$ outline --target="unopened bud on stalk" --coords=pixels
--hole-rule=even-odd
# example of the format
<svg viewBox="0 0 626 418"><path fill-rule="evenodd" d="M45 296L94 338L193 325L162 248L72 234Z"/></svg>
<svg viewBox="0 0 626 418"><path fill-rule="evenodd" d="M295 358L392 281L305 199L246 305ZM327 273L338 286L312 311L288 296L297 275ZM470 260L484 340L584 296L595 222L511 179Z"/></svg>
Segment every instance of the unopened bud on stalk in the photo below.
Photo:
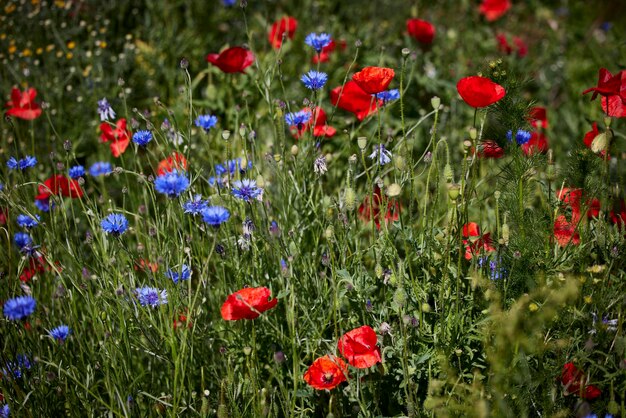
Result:
<svg viewBox="0 0 626 418"><path fill-rule="evenodd" d="M472 142L470 140L466 140L464 141L463 142L463 149L464 153L467 153L471 147L472 146Z"/></svg>
<svg viewBox="0 0 626 418"><path fill-rule="evenodd" d="M353 188L349 187L345 189L344 194L344 201L345 205L348 210L352 210L355 208L356 200L356 194Z"/></svg>
<svg viewBox="0 0 626 418"><path fill-rule="evenodd" d="M401 171L405 169L406 167L406 163L405 158L399 155L397 155L393 157L393 160L395 168Z"/></svg>
<svg viewBox="0 0 626 418"><path fill-rule="evenodd" d="M324 233L325 238L328 240L332 240L334 237L334 227L331 225L327 227Z"/></svg>
<svg viewBox="0 0 626 418"><path fill-rule="evenodd" d="M410 53L411 52L409 48L403 48L401 51L401 52L403 56L403 57L407 57Z"/></svg>
<svg viewBox="0 0 626 418"><path fill-rule="evenodd" d="M298 146L294 144L295 145L292 145L290 152L294 157L298 155L299 150Z"/></svg>
<svg viewBox="0 0 626 418"><path fill-rule="evenodd" d="M608 130L607 131L596 136L593 140L591 144L591 150L595 153L600 153L607 150L610 142L612 138L612 131Z"/></svg>
<svg viewBox="0 0 626 418"><path fill-rule="evenodd" d="M357 142L359 149L362 151L366 148L367 144L367 138L365 137L358 137Z"/></svg>
<svg viewBox="0 0 626 418"><path fill-rule="evenodd" d="M554 181L556 177L556 171L555 167L553 163L549 163L547 167L546 174L546 178L550 181Z"/></svg>
<svg viewBox="0 0 626 418"><path fill-rule="evenodd" d="M389 185L386 191L387 196L392 197L398 196L401 192L401 187L400 185L396 183L391 183L393 184Z"/></svg>
<svg viewBox="0 0 626 418"><path fill-rule="evenodd" d="M502 238L504 242L504 245L508 246L510 237L510 232L509 225L505 222L502 226Z"/></svg>
<svg viewBox="0 0 626 418"><path fill-rule="evenodd" d="M282 158L280 154L274 154L273 159L274 157L275 162L280 162Z"/></svg>
<svg viewBox="0 0 626 418"><path fill-rule="evenodd" d="M241 123L239 129L239 133L240 137L244 138L245 137L246 129L245 124Z"/></svg>
<svg viewBox="0 0 626 418"><path fill-rule="evenodd" d="M472 140L476 140L477 136L477 129L473 127L469 129L469 135Z"/></svg>
<svg viewBox="0 0 626 418"><path fill-rule="evenodd" d="M433 96L431 99L431 104L434 110L438 110L441 104L441 101L439 97L437 96Z"/></svg>
<svg viewBox="0 0 626 418"><path fill-rule="evenodd" d="M229 130L223 130L221 136L222 134L222 138L227 141L230 137L231 133Z"/></svg>
<svg viewBox="0 0 626 418"><path fill-rule="evenodd" d="M431 307L428 303L424 302L421 307L422 307L422 311L427 313L431 311Z"/></svg>
<svg viewBox="0 0 626 418"><path fill-rule="evenodd" d="M605 116L604 119L604 123L607 128L607 130L610 126L612 121L612 118L608 116Z"/></svg>
<svg viewBox="0 0 626 418"><path fill-rule="evenodd" d="M497 190L494 192L494 196L496 200L497 201L498 201L501 195L501 192Z"/></svg>

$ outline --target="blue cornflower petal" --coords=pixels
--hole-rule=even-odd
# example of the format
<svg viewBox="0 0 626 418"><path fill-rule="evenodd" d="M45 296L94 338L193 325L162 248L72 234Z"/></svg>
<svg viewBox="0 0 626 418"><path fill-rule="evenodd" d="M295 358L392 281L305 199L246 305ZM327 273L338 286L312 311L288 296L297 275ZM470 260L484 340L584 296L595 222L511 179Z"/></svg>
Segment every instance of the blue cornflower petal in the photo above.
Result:
<svg viewBox="0 0 626 418"><path fill-rule="evenodd" d="M136 288L136 292L140 305L145 306L156 307L163 304L167 304L167 291L151 287Z"/></svg>
<svg viewBox="0 0 626 418"><path fill-rule="evenodd" d="M145 147L153 138L153 137L151 132L147 130L142 130L134 133L132 138L133 142L142 147Z"/></svg>
<svg viewBox="0 0 626 418"><path fill-rule="evenodd" d="M123 214L113 213L104 218L101 222L101 227L105 232L114 236L119 236L127 230L128 226L128 221Z"/></svg>
<svg viewBox="0 0 626 418"><path fill-rule="evenodd" d="M217 117L216 116L208 115L200 115L195 121L195 125L207 131L209 130L216 125L217 121Z"/></svg>
<svg viewBox="0 0 626 418"><path fill-rule="evenodd" d="M256 186L256 181L247 179L241 181L237 180L238 181L233 182L233 186L231 191L234 197L248 202L251 200L256 198L262 194L263 189Z"/></svg>
<svg viewBox="0 0 626 418"><path fill-rule="evenodd" d="M321 52L323 48L327 46L331 43L332 39L330 35L326 33L317 34L315 33L311 33L306 36L305 41L306 44L312 47L319 53Z"/></svg>
<svg viewBox="0 0 626 418"><path fill-rule="evenodd" d="M86 176L85 175L85 168L81 165L78 165L71 167L68 172L70 178L75 179Z"/></svg>
<svg viewBox="0 0 626 418"><path fill-rule="evenodd" d="M325 73L312 70L302 76L301 80L307 88L313 90L317 90L323 87L326 83L328 79L328 75Z"/></svg>
<svg viewBox="0 0 626 418"><path fill-rule="evenodd" d="M67 339L71 332L70 328L66 325L61 325L49 331L49 335L54 339L61 343L65 342L66 338Z"/></svg>
<svg viewBox="0 0 626 418"><path fill-rule="evenodd" d="M205 209L202 212L203 221L212 226L217 227L229 219L230 215L229 211L225 208L220 206L210 206Z"/></svg>
<svg viewBox="0 0 626 418"><path fill-rule="evenodd" d="M166 195L171 198L177 197L188 188L190 183L188 178L184 174L180 174L177 170L173 170L173 171L165 173L157 177L155 181L155 190L160 193Z"/></svg>
<svg viewBox="0 0 626 418"><path fill-rule="evenodd" d="M36 303L35 299L31 296L22 296L10 299L5 302L3 310L4 312L4 316L10 320L20 320L30 315L35 311L36 307Z"/></svg>

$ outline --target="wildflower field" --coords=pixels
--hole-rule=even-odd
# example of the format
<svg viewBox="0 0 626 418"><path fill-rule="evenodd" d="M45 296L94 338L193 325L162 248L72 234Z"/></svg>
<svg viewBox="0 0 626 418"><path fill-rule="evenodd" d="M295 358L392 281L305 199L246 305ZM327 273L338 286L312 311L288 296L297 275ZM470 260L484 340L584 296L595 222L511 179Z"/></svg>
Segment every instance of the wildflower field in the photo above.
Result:
<svg viewBox="0 0 626 418"><path fill-rule="evenodd" d="M0 92L3 104L0 136L0 417L531 417L624 417L626 412L626 5L623 1L525 0L381 0L361 2L330 0L228 0L184 1L6 0L0 3Z"/></svg>

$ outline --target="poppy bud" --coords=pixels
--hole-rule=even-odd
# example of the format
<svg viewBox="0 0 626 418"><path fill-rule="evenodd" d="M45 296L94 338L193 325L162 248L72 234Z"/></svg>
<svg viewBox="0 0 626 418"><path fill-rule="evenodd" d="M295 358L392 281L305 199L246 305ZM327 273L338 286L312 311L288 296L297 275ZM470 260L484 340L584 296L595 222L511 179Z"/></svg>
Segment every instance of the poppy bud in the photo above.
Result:
<svg viewBox="0 0 626 418"><path fill-rule="evenodd" d="M221 136L222 134L222 138L226 141L230 138L231 132L228 130L223 130Z"/></svg>
<svg viewBox="0 0 626 418"><path fill-rule="evenodd" d="M612 132L609 130L596 136L593 140L591 144L591 150L595 153L600 153L607 150L610 142L612 138Z"/></svg>
<svg viewBox="0 0 626 418"><path fill-rule="evenodd" d="M463 149L464 153L467 153L472 146L472 142L469 140L464 140L462 146L463 144Z"/></svg>
<svg viewBox="0 0 626 418"><path fill-rule="evenodd" d="M345 189L344 194L344 201L345 205L348 210L352 210L355 208L356 198L356 194L353 188L349 187Z"/></svg>
<svg viewBox="0 0 626 418"><path fill-rule="evenodd" d="M256 179L257 186L260 188L262 188L266 186L266 183L263 176L259 174Z"/></svg>
<svg viewBox="0 0 626 418"><path fill-rule="evenodd" d="M243 348L243 354L247 356L251 354L252 350L252 348L248 346L247 346Z"/></svg>
<svg viewBox="0 0 626 418"><path fill-rule="evenodd" d="M437 96L433 96L431 99L431 106L432 106L434 110L438 110L441 104L441 101L439 97Z"/></svg>
<svg viewBox="0 0 626 418"><path fill-rule="evenodd" d="M398 287L394 293L393 298L394 303L400 307L404 306L406 303L408 298L405 290L401 287Z"/></svg>
<svg viewBox="0 0 626 418"><path fill-rule="evenodd" d="M547 165L546 178L550 181L554 181L554 180L556 177L556 171L555 167L553 163L551 163Z"/></svg>
<svg viewBox="0 0 626 418"><path fill-rule="evenodd" d="M459 197L460 191L460 185L455 183L451 183L453 184L448 184L448 195L451 201L457 201L455 200Z"/></svg>
<svg viewBox="0 0 626 418"><path fill-rule="evenodd" d="M299 152L298 146L294 144L295 145L292 145L290 152L294 157L298 155L298 150Z"/></svg>
<svg viewBox="0 0 626 418"><path fill-rule="evenodd" d="M401 51L401 52L403 56L403 57L407 57L410 53L410 49L408 48L403 48Z"/></svg>
<svg viewBox="0 0 626 418"><path fill-rule="evenodd" d="M611 414L616 415L619 413L619 404L613 399L608 403L607 408L607 412Z"/></svg>
<svg viewBox="0 0 626 418"><path fill-rule="evenodd" d="M472 127L469 131L469 135L472 140L476 140L477 136L477 132L476 128Z"/></svg>
<svg viewBox="0 0 626 418"><path fill-rule="evenodd" d="M510 237L510 231L509 227L507 223L504 223L502 226L502 238L504 242L505 243L503 244L508 246Z"/></svg>
<svg viewBox="0 0 626 418"><path fill-rule="evenodd" d="M398 196L401 192L401 186L396 183L392 183L387 189L386 193L389 197L393 197Z"/></svg>
<svg viewBox="0 0 626 418"><path fill-rule="evenodd" d="M367 144L367 138L365 137L358 137L357 142L358 146L362 151L366 148Z"/></svg>

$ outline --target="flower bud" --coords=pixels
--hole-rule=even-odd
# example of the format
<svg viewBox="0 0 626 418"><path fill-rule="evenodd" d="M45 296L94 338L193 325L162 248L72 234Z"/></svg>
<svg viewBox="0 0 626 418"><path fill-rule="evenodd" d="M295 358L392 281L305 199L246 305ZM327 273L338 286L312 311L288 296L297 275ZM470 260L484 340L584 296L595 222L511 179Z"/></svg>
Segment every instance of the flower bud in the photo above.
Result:
<svg viewBox="0 0 626 418"><path fill-rule="evenodd" d="M546 174L546 178L550 181L554 181L556 177L556 171L555 167L553 163L549 163L547 167Z"/></svg>
<svg viewBox="0 0 626 418"><path fill-rule="evenodd" d="M328 240L332 240L334 237L334 227L331 225L327 227L324 233L325 238Z"/></svg>
<svg viewBox="0 0 626 418"><path fill-rule="evenodd" d="M477 138L477 129L473 127L469 129L469 135L472 140L476 140Z"/></svg>
<svg viewBox="0 0 626 418"><path fill-rule="evenodd" d="M293 144L290 151L294 157L298 155L298 153L299 149L297 145Z"/></svg>
<svg viewBox="0 0 626 418"><path fill-rule="evenodd" d="M266 186L266 184L265 180L263 176L259 174L256 178L256 182L258 187L262 188Z"/></svg>
<svg viewBox="0 0 626 418"><path fill-rule="evenodd" d="M448 189L448 195L450 199L450 200L454 201L459 197L460 191L460 185L455 183L451 183L447 185Z"/></svg>
<svg viewBox="0 0 626 418"><path fill-rule="evenodd" d="M437 96L433 96L431 99L431 106L432 106L434 110L438 110L441 104L441 99Z"/></svg>
<svg viewBox="0 0 626 418"><path fill-rule="evenodd" d="M593 140L591 144L591 150L595 153L600 153L607 150L610 142L612 138L612 133L610 130L596 136Z"/></svg>
<svg viewBox="0 0 626 418"><path fill-rule="evenodd" d="M421 307L423 312L427 312L425 313L431 312L431 307L428 303L424 302Z"/></svg>
<svg viewBox="0 0 626 418"><path fill-rule="evenodd" d="M404 288L400 287L398 287L394 293L393 298L393 302L400 307L405 305L407 302L408 297Z"/></svg>
<svg viewBox="0 0 626 418"><path fill-rule="evenodd" d="M227 141L230 138L231 132L230 130L223 130L221 135L222 135L223 140Z"/></svg>
<svg viewBox="0 0 626 418"><path fill-rule="evenodd" d="M398 196L401 192L401 186L396 183L391 183L393 184L389 185L386 191L387 196L392 197Z"/></svg>
<svg viewBox="0 0 626 418"><path fill-rule="evenodd" d="M503 244L508 246L510 237L510 231L509 226L506 222L502 225L502 229L501 234L502 232L502 238L504 242L505 243Z"/></svg>
<svg viewBox="0 0 626 418"><path fill-rule="evenodd" d="M375 274L377 278L381 278L383 274L383 270L382 266L378 263L377 263L374 270Z"/></svg>
<svg viewBox="0 0 626 418"><path fill-rule="evenodd" d="M366 148L367 144L367 138L365 137L358 137L357 139L357 143L360 150L362 151Z"/></svg>
<svg viewBox="0 0 626 418"><path fill-rule="evenodd" d="M407 57L410 53L410 49L408 48L403 48L401 51L402 55L405 57Z"/></svg>
<svg viewBox="0 0 626 418"><path fill-rule="evenodd" d="M445 164L443 173L445 178L448 183L452 183L453 181L453 177L454 175L453 170L449 163L447 163Z"/></svg>
<svg viewBox="0 0 626 418"><path fill-rule="evenodd" d="M356 194L353 188L349 187L345 189L343 197L344 197L344 202L347 209L351 211L355 208L356 200Z"/></svg>

